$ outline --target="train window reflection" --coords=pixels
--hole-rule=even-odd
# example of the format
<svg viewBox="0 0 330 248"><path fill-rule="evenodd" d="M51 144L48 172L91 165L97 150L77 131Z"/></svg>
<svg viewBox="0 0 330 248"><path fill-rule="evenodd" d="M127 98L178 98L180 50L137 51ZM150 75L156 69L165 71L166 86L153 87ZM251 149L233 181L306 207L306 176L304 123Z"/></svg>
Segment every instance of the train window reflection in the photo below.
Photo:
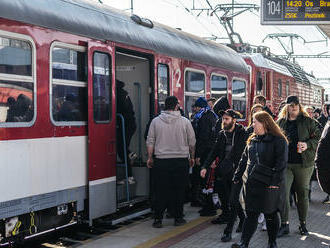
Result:
<svg viewBox="0 0 330 248"><path fill-rule="evenodd" d="M54 47L52 53L52 60L53 78L57 79L61 79L79 81L87 81L87 65L86 54L82 52L76 51L72 49L58 47Z"/></svg>
<svg viewBox="0 0 330 248"><path fill-rule="evenodd" d="M9 74L21 75L26 76L32 76L32 49L29 43L30 42L10 38L0 37L0 73Z"/></svg>
<svg viewBox="0 0 330 248"><path fill-rule="evenodd" d="M110 121L111 105L111 74L110 57L108 54L97 52L95 52L93 62L93 107L94 119L96 123L102 123Z"/></svg>
<svg viewBox="0 0 330 248"><path fill-rule="evenodd" d="M222 76L212 75L211 80L211 96L217 99L223 96L227 96L227 78Z"/></svg>
<svg viewBox="0 0 330 248"><path fill-rule="evenodd" d="M191 71L186 71L185 76L185 90L186 92L205 93L205 76L203 73Z"/></svg>
<svg viewBox="0 0 330 248"><path fill-rule="evenodd" d="M246 117L246 84L244 81L240 80L233 80L232 87L232 107L237 111L238 111L243 115L243 119L247 118Z"/></svg>
<svg viewBox="0 0 330 248"><path fill-rule="evenodd" d="M33 83L12 81L0 81L0 123L9 122L28 122L32 121L34 113L33 108L34 108L33 103Z"/></svg>
<svg viewBox="0 0 330 248"><path fill-rule="evenodd" d="M51 116L56 125L81 125L86 124L87 120L87 64L87 55L84 47L61 44L57 46L56 42L52 49L51 63L52 73L52 86L51 84L52 93Z"/></svg>
<svg viewBox="0 0 330 248"><path fill-rule="evenodd" d="M159 111L162 110L164 110L165 104L165 100L168 95L169 91L169 79L168 74L169 76L169 70L167 65L163 64L158 64L158 103Z"/></svg>

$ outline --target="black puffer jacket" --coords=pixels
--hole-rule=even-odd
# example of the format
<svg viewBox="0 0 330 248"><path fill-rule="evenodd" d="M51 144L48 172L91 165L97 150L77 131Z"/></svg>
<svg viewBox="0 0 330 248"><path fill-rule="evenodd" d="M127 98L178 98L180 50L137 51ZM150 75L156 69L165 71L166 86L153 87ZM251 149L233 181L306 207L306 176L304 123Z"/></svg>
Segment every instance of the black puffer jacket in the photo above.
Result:
<svg viewBox="0 0 330 248"><path fill-rule="evenodd" d="M212 132L217 120L217 116L215 114L212 110L207 110L201 117L199 120L194 120L192 124L193 124L194 129L196 138L196 158L202 158L206 156L208 152L212 147L214 141L212 137Z"/></svg>
<svg viewBox="0 0 330 248"><path fill-rule="evenodd" d="M246 145L246 141L248 137L247 133L245 129L242 125L238 124L235 124L235 127L233 137L233 146L230 153L227 157L227 158L233 165L233 171L237 167L240 160L243 152ZM208 168L212 163L215 159L217 157L219 157L219 165L225 157L226 140L225 131L221 130L218 135L217 141L212 149L203 165L203 168Z"/></svg>
<svg viewBox="0 0 330 248"><path fill-rule="evenodd" d="M319 182L319 183L322 188L326 193L330 194L330 165L329 161L330 145L330 121L328 121L323 131L320 141L319 141L316 153L315 164L317 170L317 174Z"/></svg>
<svg viewBox="0 0 330 248"><path fill-rule="evenodd" d="M221 131L222 127L222 122L221 111L224 110L224 111L230 108L230 105L228 101L227 97L223 96L222 97L218 99L214 105L213 110L219 117L219 118L216 122L214 129L213 127L213 132L212 137L213 143L215 143L219 132Z"/></svg>
<svg viewBox="0 0 330 248"><path fill-rule="evenodd" d="M288 153L288 147L286 142L283 138L269 134L262 136L257 136L252 139L250 143L245 149L234 176L234 181L238 182L242 181L242 175L244 180L246 193L246 197L245 201L247 211L268 212L265 208L265 204L264 200L267 189L265 185L257 181L249 180L249 176L251 173L253 168L256 164L256 147L258 147L259 160L261 164L275 169L275 173L273 177L271 185L280 186L282 192L284 193L284 171L287 165ZM279 194L279 199L275 201L277 205L274 208L279 210L283 208L284 200L284 194Z"/></svg>

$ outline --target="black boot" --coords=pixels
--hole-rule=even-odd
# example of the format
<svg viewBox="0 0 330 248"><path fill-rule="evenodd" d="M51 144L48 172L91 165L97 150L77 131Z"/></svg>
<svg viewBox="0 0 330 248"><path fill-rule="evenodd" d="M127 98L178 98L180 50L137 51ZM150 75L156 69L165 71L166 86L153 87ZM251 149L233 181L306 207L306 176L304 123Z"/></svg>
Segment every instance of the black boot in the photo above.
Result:
<svg viewBox="0 0 330 248"><path fill-rule="evenodd" d="M282 224L280 227L279 231L278 232L277 237L283 237L284 235L288 235L289 233L289 224Z"/></svg>
<svg viewBox="0 0 330 248"><path fill-rule="evenodd" d="M231 241L232 237L231 233L226 233L225 231L222 237L221 238L222 243L223 242L227 242Z"/></svg>
<svg viewBox="0 0 330 248"><path fill-rule="evenodd" d="M300 234L304 236L310 235L309 234L309 233L306 227L306 223L301 223L299 227Z"/></svg>
<svg viewBox="0 0 330 248"><path fill-rule="evenodd" d="M248 243L241 241L239 243L235 243L230 247L235 248L248 248Z"/></svg>
<svg viewBox="0 0 330 248"><path fill-rule="evenodd" d="M269 242L267 248L277 248L277 246L276 241L272 242Z"/></svg>

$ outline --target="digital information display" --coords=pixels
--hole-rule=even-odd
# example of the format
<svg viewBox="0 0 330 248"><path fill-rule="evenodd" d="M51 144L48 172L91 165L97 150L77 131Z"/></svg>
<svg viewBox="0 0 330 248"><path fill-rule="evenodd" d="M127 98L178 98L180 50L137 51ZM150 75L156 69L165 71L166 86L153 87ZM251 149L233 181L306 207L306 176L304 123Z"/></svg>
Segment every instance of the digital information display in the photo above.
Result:
<svg viewBox="0 0 330 248"><path fill-rule="evenodd" d="M330 0L261 0L261 24L269 25L280 24L288 25L292 24L296 25L297 24L307 25L309 24L313 25L318 24L330 24Z"/></svg>

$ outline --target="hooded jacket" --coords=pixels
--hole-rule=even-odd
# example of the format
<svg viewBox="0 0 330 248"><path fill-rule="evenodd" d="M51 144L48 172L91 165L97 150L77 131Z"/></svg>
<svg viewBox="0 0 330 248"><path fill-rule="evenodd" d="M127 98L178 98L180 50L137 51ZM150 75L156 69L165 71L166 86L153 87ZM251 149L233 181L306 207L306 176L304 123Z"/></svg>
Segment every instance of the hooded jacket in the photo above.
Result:
<svg viewBox="0 0 330 248"><path fill-rule="evenodd" d="M189 158L189 148L194 148L196 142L195 138L195 134L190 121L186 118L181 116L180 111L162 111L160 115L152 120L149 130L146 143L148 147L153 147L155 157L160 159L175 158Z"/></svg>

